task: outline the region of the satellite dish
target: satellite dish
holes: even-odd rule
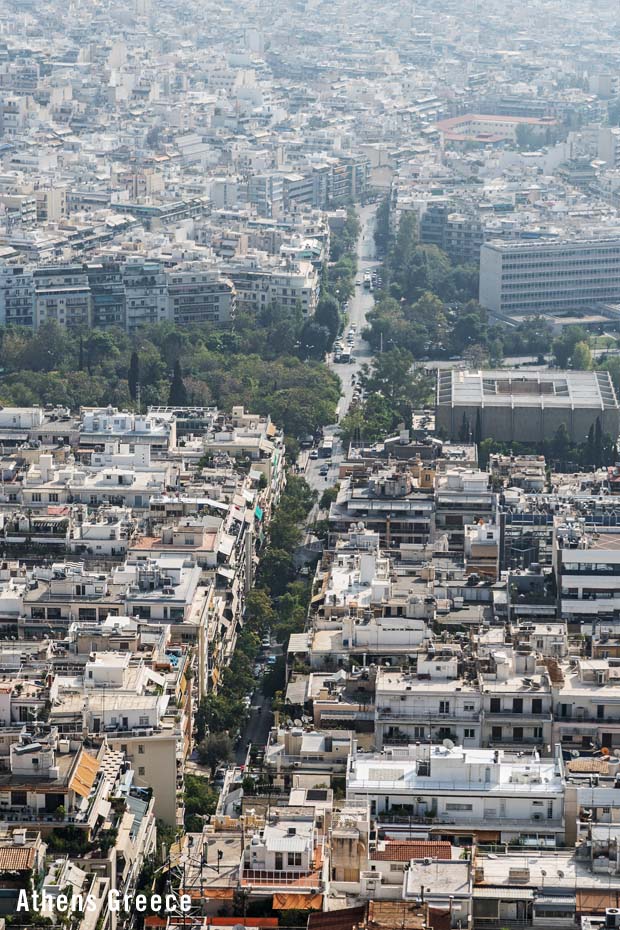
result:
[[[613,754],[616,758],[620,758],[620,749],[615,749],[617,750],[614,750]]]
[[[302,725],[302,721],[299,719],[295,719],[293,723],[294,726],[297,727],[301,727]]]
[[[455,747],[455,745],[452,740],[448,739],[444,739],[442,743],[443,746],[449,751],[453,750]]]
[[[574,749],[571,752],[571,757],[574,758],[578,758],[580,754],[578,750]]]

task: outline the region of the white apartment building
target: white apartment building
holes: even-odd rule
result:
[[[620,610],[620,535],[610,529],[590,534],[566,525],[558,525],[554,535],[553,561],[557,585],[560,615],[570,624],[577,625],[585,632],[591,631],[599,621],[612,621],[618,618]]]
[[[489,475],[481,471],[464,468],[452,468],[443,475],[437,477],[435,495],[435,529],[437,534],[447,534],[450,549],[463,549],[466,526],[487,520],[494,512],[496,496],[489,488]],[[494,533],[492,529],[488,531]]]
[[[428,650],[427,656],[418,658],[417,673],[382,667],[377,672],[375,699],[375,746],[380,750],[387,746],[412,744],[417,741],[439,743],[448,738],[459,745],[476,747],[481,745],[482,719],[482,700],[477,681],[470,682],[458,677],[458,655]]]
[[[372,815],[382,824],[423,824],[433,838],[472,838],[489,842],[507,842],[532,838],[542,845],[564,845],[564,786],[561,753],[553,760],[541,761],[537,755],[513,760],[505,758],[503,750],[475,749],[420,744],[376,754],[352,752],[347,769],[347,800],[352,803],[370,802]]]
[[[529,241],[493,240],[483,243],[480,252],[480,279],[479,300],[482,305],[500,316],[525,313],[534,314],[548,311],[587,308],[601,302],[620,300],[620,236],[610,236],[603,238],[569,238]]]
[[[158,323],[168,319],[168,311],[167,276],[161,263],[156,261],[131,260],[126,262],[123,268],[123,280],[125,289],[126,309],[126,328],[128,332],[133,332],[143,325]]]
[[[616,659],[579,659],[562,665],[555,664],[552,669],[554,713],[553,738],[565,748],[590,750],[594,748],[605,747],[610,750],[620,748],[620,661]]]
[[[480,661],[479,686],[482,693],[482,733],[483,745],[494,747],[504,746],[518,750],[526,746],[535,747],[546,756],[550,753],[552,744],[552,697],[549,679],[546,668],[536,664],[536,656],[528,649],[513,651],[509,645],[501,649],[493,650],[486,656],[479,655]]]
[[[201,266],[197,263],[187,263],[176,267],[168,273],[168,299],[170,320],[179,325],[188,325],[208,322],[223,323],[231,321],[234,316],[236,302],[235,289],[232,281],[223,277],[217,272]]]
[[[136,414],[109,406],[105,408],[83,408],[79,442],[80,447],[91,447],[114,442],[139,446],[150,445],[155,452],[167,452],[171,446],[176,445],[176,421],[173,411],[167,408],[159,408],[154,412],[150,411],[146,414]]]
[[[233,282],[236,289],[236,301],[240,310],[255,311],[276,302],[280,307],[292,309],[299,304],[305,317],[314,315],[318,301],[320,286],[320,273],[310,261],[288,259],[278,264],[259,261],[256,257],[247,257],[236,263],[228,265],[224,270],[227,277]]]

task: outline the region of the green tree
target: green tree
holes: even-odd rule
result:
[[[185,828],[187,832],[202,832],[204,825],[204,817],[212,815],[216,810],[218,798],[218,792],[205,777],[187,774],[185,778],[184,806]]]
[[[320,509],[328,509],[337,498],[339,489],[337,485],[325,489],[320,497],[319,504]]]
[[[173,377],[170,386],[168,404],[172,406],[186,406],[188,402],[186,387],[183,380],[183,376],[180,361],[177,359],[174,365]]]
[[[567,460],[571,445],[570,438],[567,427],[565,423],[561,423],[558,427],[553,437],[551,445],[552,453],[556,459],[562,462]]]
[[[272,605],[271,598],[268,591],[262,588],[255,587],[246,595],[245,606],[246,621],[249,625],[251,629],[256,630],[262,635],[273,626],[275,618],[275,612]]]
[[[483,438],[482,433],[482,428],[480,411],[478,408],[476,412],[476,417],[474,435],[474,441],[477,446],[480,446]]]
[[[205,739],[208,725],[208,705],[205,697],[202,697],[199,703],[194,716],[194,722],[196,741],[200,743]]]
[[[138,385],[140,381],[140,366],[139,357],[135,348],[132,352],[129,365],[127,380],[128,380],[129,392],[130,396],[133,401],[137,400]]]
[[[273,597],[281,596],[285,591],[288,580],[293,576],[293,564],[291,555],[286,551],[269,547],[262,558],[259,569],[259,579],[270,591]]]
[[[552,348],[555,357],[556,363],[560,368],[568,368],[576,346],[579,342],[588,342],[587,332],[581,327],[575,326],[571,326],[565,328],[559,336],[553,341]]]
[[[614,355],[606,358],[597,366],[601,369],[609,371],[616,393],[620,395],[620,356]]]
[[[231,761],[234,757],[232,742],[228,734],[220,732],[221,733],[211,733],[198,745],[197,750],[198,757],[201,764],[209,766],[211,773],[211,777],[213,777],[218,764]]]
[[[592,366],[592,354],[588,344],[586,341],[580,341],[576,343],[571,356],[570,363],[571,368],[577,370],[590,370]]]
[[[327,329],[329,336],[330,343],[334,341],[338,333],[340,325],[340,308],[337,299],[330,294],[327,294],[319,300],[314,317],[317,324]]]
[[[597,416],[595,423],[594,434],[594,464],[599,468],[603,463],[603,438],[602,427],[600,417]]]
[[[244,718],[244,707],[241,699],[218,693],[209,693],[205,699],[205,709],[208,729],[212,732],[218,733],[229,730],[233,732]]]

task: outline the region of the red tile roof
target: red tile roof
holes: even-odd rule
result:
[[[451,860],[451,843],[443,841],[408,841],[406,842],[387,842],[383,850],[377,850],[373,853],[372,858],[379,861],[408,861],[412,859],[422,859],[427,858],[445,860]]]

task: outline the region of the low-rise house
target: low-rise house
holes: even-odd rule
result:
[[[316,828],[314,812],[304,808],[285,807],[272,810],[263,828],[254,832],[246,843],[239,874],[239,884],[253,896],[274,895],[274,908],[292,909],[298,904],[303,908],[308,906],[303,898],[321,894],[325,878],[326,863],[323,840]]]
[[[336,774],[345,772],[348,757],[355,743],[353,735],[350,731],[338,730],[309,731],[296,727],[286,729],[273,729],[270,733],[264,757],[265,764],[275,777],[281,777],[287,785],[295,773],[300,770],[308,771],[314,774],[325,774],[327,781],[332,773]]]

